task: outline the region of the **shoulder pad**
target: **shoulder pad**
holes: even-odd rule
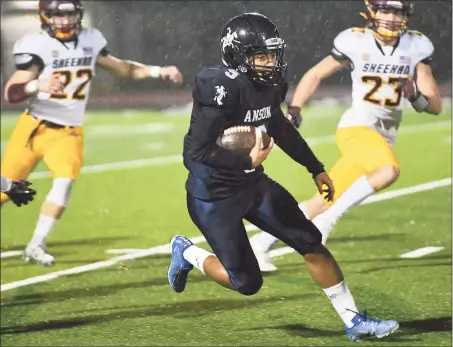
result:
[[[421,31],[411,30],[407,30],[406,32],[408,33],[406,34],[419,36],[424,36],[423,33],[419,32]]]
[[[341,60],[342,59],[349,59],[349,52],[351,49],[351,47],[355,47],[356,45],[357,36],[366,33],[366,28],[350,28],[341,32],[335,37],[332,51],[332,55],[337,59]]]
[[[434,52],[434,46],[431,40],[421,32],[413,30],[408,30],[407,33],[410,39],[415,47],[416,53],[419,57],[418,60],[426,63],[430,63],[432,56]]]
[[[42,58],[42,48],[46,46],[43,41],[46,37],[46,36],[38,33],[36,34],[26,34],[20,39],[15,42],[13,49],[13,55],[26,54],[32,54]]]
[[[358,33],[365,34],[367,32],[367,28],[363,27],[353,27],[345,31],[350,31],[352,33]]]
[[[432,42],[428,37],[421,33],[418,37],[418,48],[423,55],[425,57],[422,59],[428,58],[432,56],[434,52],[434,46]]]
[[[83,30],[82,34],[87,36],[87,39],[91,41],[97,51],[99,51],[106,47],[107,43],[107,41],[103,34],[97,29],[95,28],[89,28]]]
[[[334,42],[336,44],[338,44],[339,48],[345,48],[356,40],[360,38],[365,34],[366,34],[368,29],[363,27],[353,27],[345,30],[341,32],[335,37]]]
[[[237,71],[223,67],[215,67],[211,68],[205,68],[196,75],[195,80],[195,85],[193,93],[194,101],[206,106],[222,108],[234,105],[239,101],[239,90],[234,79],[240,75]]]

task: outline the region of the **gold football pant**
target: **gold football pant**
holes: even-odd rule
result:
[[[47,124],[25,112],[19,118],[17,123],[10,137],[1,162],[1,175],[2,175],[14,180],[25,180],[38,162],[42,159],[52,174],[53,178],[68,178],[75,179],[79,174],[83,164],[83,155],[84,139],[82,127],[73,127],[67,126],[57,127]],[[2,203],[9,198],[5,194],[1,194],[1,201]]]
[[[334,201],[340,197],[357,179],[372,172],[377,169],[384,166],[393,166],[399,169],[399,163],[392,149],[383,136],[376,131],[364,126],[354,126],[356,127],[338,128],[336,134],[336,142],[341,154],[341,156],[331,169],[329,175],[333,182],[335,189],[335,194]]]

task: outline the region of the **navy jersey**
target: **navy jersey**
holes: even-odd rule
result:
[[[274,138],[276,144],[291,157],[302,165],[306,166],[309,172],[316,175],[324,171],[323,165],[319,162],[299,133],[286,118],[281,109],[280,105],[285,98],[288,87],[286,82],[276,86],[270,86],[253,82],[245,76],[232,69],[225,67],[212,67],[203,69],[195,78],[195,86],[193,92],[193,106],[190,124],[188,132],[184,139],[184,147],[183,152],[184,164],[189,171],[189,176],[186,183],[186,190],[196,198],[204,200],[213,200],[225,198],[236,193],[248,185],[253,184],[264,173],[261,165],[253,170],[251,166],[251,158],[220,147],[215,142],[225,129],[233,126],[246,125],[257,127]]]

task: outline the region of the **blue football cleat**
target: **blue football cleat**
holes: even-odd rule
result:
[[[175,292],[180,293],[184,291],[186,285],[188,273],[193,269],[193,265],[188,262],[183,256],[184,251],[194,244],[186,237],[181,235],[177,235],[171,239],[170,243],[172,255],[171,263],[169,267],[168,274],[168,279],[171,286]]]
[[[355,325],[350,328],[345,327],[346,333],[348,337],[351,341],[358,341],[361,336],[375,336],[378,338],[382,338],[389,335],[394,332],[399,328],[399,324],[397,321],[389,320],[383,320],[381,321],[370,318],[366,316],[365,310],[363,314],[357,313],[351,322]]]

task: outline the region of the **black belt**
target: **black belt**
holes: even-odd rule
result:
[[[40,121],[39,125],[44,125],[48,127],[48,128],[59,129],[65,128],[67,127],[72,129],[75,126],[67,126],[59,124],[46,120],[41,120],[36,117],[32,116],[35,119]]]
[[[75,127],[73,126],[67,126],[55,123],[47,120],[43,120],[38,118],[34,116],[32,116],[34,119],[39,121],[39,122],[35,128],[31,133],[27,141],[27,142],[26,146],[30,146],[30,149],[32,149],[31,141],[33,138],[38,132],[41,125],[44,125],[49,128],[58,129],[62,129],[67,127],[72,129]]]

